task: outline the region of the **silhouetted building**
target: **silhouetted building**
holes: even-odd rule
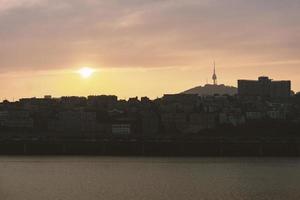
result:
[[[152,111],[142,111],[140,116],[141,118],[141,124],[142,132],[144,136],[154,136],[158,134],[159,132],[159,124],[160,120],[159,115]]]
[[[98,96],[88,96],[88,98],[87,102],[88,106],[101,109],[107,109],[111,107],[112,107],[112,105],[116,104],[118,100],[118,97],[113,95],[102,95]]]
[[[1,111],[0,114],[0,126],[8,128],[21,128],[19,129],[33,128],[34,124],[34,122],[29,113],[30,112],[22,111]]]
[[[171,134],[183,132],[188,126],[187,115],[186,113],[162,113],[161,116],[161,121],[165,132]]]
[[[285,98],[290,97],[291,91],[291,81],[272,81],[274,80],[267,78],[269,77],[261,76],[257,81],[255,80],[238,80],[238,95],[242,97],[252,97],[273,98]]]
[[[145,104],[146,103],[150,103],[152,101],[147,97],[141,97],[141,102]]]
[[[121,118],[116,118],[111,121],[111,134],[116,137],[121,136],[119,137],[132,135],[136,133],[137,133],[137,123],[136,119],[128,117],[123,117]]]
[[[190,104],[194,104],[196,103],[198,99],[198,95],[196,94],[165,94],[162,99],[164,103],[168,103],[166,104],[173,103]]]
[[[94,112],[71,111],[65,111],[63,112],[59,112],[56,117],[56,119],[51,120],[50,125],[49,123],[49,128],[51,131],[62,132],[72,135],[77,132],[92,132],[96,131],[96,113]]]
[[[86,97],[69,96],[64,96],[66,97],[61,97],[60,100],[61,105],[66,108],[72,108],[77,107],[86,106],[86,101],[87,101]]]
[[[188,113],[193,111],[198,103],[199,98],[197,94],[165,94],[162,99],[162,104],[161,102],[160,108],[162,112],[170,112],[174,113],[179,112],[183,112]]]
[[[119,135],[117,136],[124,135],[130,135],[131,133],[131,125],[129,124],[124,123],[122,124],[112,124],[112,134],[115,135]]]
[[[52,99],[52,96],[50,95],[46,95],[45,94],[44,99]]]

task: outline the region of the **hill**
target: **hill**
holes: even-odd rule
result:
[[[214,95],[214,94],[225,95],[223,94],[233,95],[237,94],[237,88],[232,86],[226,86],[222,84],[220,85],[215,85],[207,84],[204,86],[199,86],[188,90],[181,93],[188,94],[197,94],[201,96]]]

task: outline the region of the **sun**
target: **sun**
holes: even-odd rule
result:
[[[78,71],[78,72],[81,76],[83,78],[88,78],[92,76],[95,70],[91,68],[87,67],[84,67],[79,70]]]

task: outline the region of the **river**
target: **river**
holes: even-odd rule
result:
[[[201,199],[226,200],[246,200],[250,199],[265,200],[300,199],[300,159],[294,158],[152,158],[130,157],[21,157],[0,157],[0,200],[7,200],[121,200],[197,200]]]

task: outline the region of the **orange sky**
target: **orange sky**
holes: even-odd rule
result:
[[[277,0],[264,1],[228,0],[223,1],[211,0],[113,0],[109,1],[99,0],[0,0],[0,98],[15,99],[22,97],[42,96],[49,93],[55,96],[70,95],[115,94],[122,98],[133,96],[148,96],[152,98],[168,93],[176,93],[211,81],[213,59],[216,60],[219,83],[235,86],[238,78],[256,79],[259,75],[267,75],[274,79],[291,79],[294,91],[300,91],[300,23],[300,0],[281,1]],[[97,71],[88,79],[81,78],[76,71],[83,66],[93,67]]]

